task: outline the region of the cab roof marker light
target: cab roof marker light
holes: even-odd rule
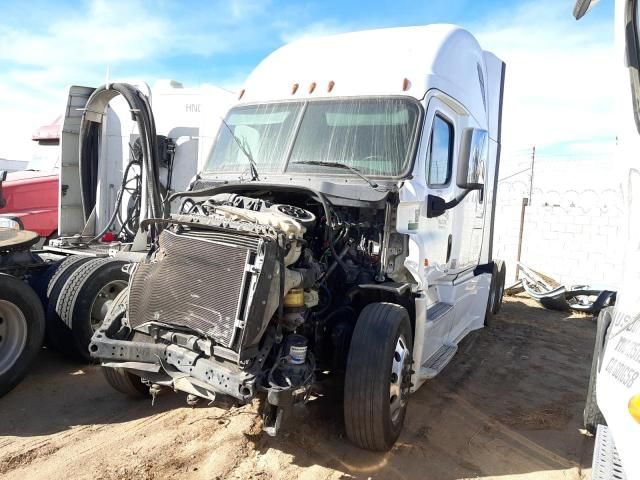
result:
[[[329,80],[327,91],[330,93],[333,89],[335,85],[335,83],[332,79],[330,82]]]
[[[313,93],[316,87],[316,82],[312,82],[309,87],[309,94]]]
[[[404,78],[403,83],[403,91],[408,91],[411,85],[411,84],[408,78]]]
[[[299,87],[299,85],[298,83],[294,83],[292,87],[291,95],[297,94],[296,93]]]
[[[245,93],[245,89],[243,89],[245,88],[241,89],[239,93],[238,100],[242,99],[242,97],[243,97]]]

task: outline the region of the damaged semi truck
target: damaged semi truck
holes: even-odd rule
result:
[[[116,390],[129,395],[155,395],[164,388],[186,392],[188,401],[229,397],[243,404],[264,394],[264,430],[275,435],[289,406],[308,399],[315,384],[330,375],[344,377],[344,418],[348,437],[362,449],[389,450],[401,432],[409,395],[444,368],[456,352],[458,343],[471,331],[483,327],[501,307],[506,266],[491,255],[499,159],[504,63],[481,47],[469,32],[452,25],[431,26],[365,31],[297,42],[278,49],[255,68],[223,122],[208,159],[189,191],[173,194],[166,201],[180,206],[171,215],[145,219],[140,226],[149,233],[151,250],[129,268],[129,285],[118,294],[88,347],[92,357],[101,360],[106,378]]]

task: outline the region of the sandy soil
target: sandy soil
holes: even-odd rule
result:
[[[588,479],[594,440],[580,433],[581,414],[588,376],[595,325],[589,317],[566,315],[537,308],[530,300],[518,297],[509,299],[491,328],[471,334],[461,345],[460,352],[444,372],[411,397],[404,431],[392,452],[381,454],[355,449],[345,438],[339,389],[327,388],[324,395],[297,409],[288,420],[285,432],[275,439],[262,434],[256,404],[239,408],[187,407],[182,394],[168,394],[159,398],[153,408],[148,401],[129,400],[112,390],[103,379],[99,367],[73,364],[44,349],[32,373],[20,386],[0,400],[0,476],[5,479],[157,479],[164,478],[225,479],[452,479],[477,478],[524,479]]]

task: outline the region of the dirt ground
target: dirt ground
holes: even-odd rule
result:
[[[256,404],[239,408],[187,407],[182,394],[161,395],[153,407],[149,401],[129,400],[111,389],[101,375],[99,367],[74,364],[44,349],[30,376],[12,392],[0,400],[0,476],[5,479],[159,479],[163,478],[224,479],[452,479],[477,478],[524,479],[589,479],[593,439],[580,433],[581,415],[588,378],[595,325],[589,316],[571,316],[538,308],[528,298],[509,298],[491,328],[473,333],[463,342],[455,359],[437,378],[429,382],[411,397],[404,430],[392,452],[375,454],[357,449],[345,439],[340,391],[329,387],[324,395],[296,409],[279,437],[271,438],[262,433]]]

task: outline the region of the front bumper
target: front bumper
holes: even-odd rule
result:
[[[257,393],[257,377],[252,371],[243,369],[231,362],[215,359],[212,348],[207,352],[207,342],[193,335],[157,328],[151,328],[149,337],[140,342],[134,339],[143,334],[136,334],[133,341],[115,338],[121,326],[120,321],[117,317],[110,322],[106,322],[94,333],[89,349],[91,356],[101,361],[104,367],[128,369],[148,382],[166,386],[211,400],[218,394],[227,395],[245,403],[251,400]]]

